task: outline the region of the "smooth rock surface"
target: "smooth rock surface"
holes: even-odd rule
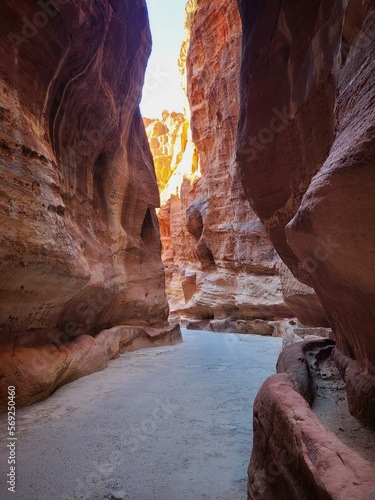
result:
[[[6,448],[0,446],[0,484],[1,498],[5,500],[48,500],[121,498],[128,500],[243,500],[246,495],[246,470],[252,440],[251,419],[252,402],[263,380],[273,372],[282,340],[255,336],[184,331],[184,343],[175,346],[154,348],[125,354],[112,362],[107,370],[76,381],[60,389],[47,400],[17,411],[17,493],[5,494]],[[0,418],[0,428],[3,436],[6,422],[5,415]]]
[[[281,261],[278,266],[280,274],[283,298],[285,302],[293,311],[300,322],[307,326],[319,327],[328,327],[329,325],[327,318],[321,303],[316,294],[314,289],[297,280],[286,265]]]
[[[247,198],[260,218],[281,258],[298,279],[314,288],[322,304],[341,353],[342,373],[350,365],[345,377],[350,396],[348,400],[352,413],[368,426],[375,426],[375,273],[375,177],[374,173],[375,147],[374,133],[375,127],[375,0],[341,2],[340,0],[288,2],[239,0],[243,24],[243,46],[241,76],[241,108],[237,147],[242,183]]]
[[[310,408],[320,384],[317,376],[323,373],[326,378],[332,377],[329,371],[320,369],[326,359],[330,358],[334,342],[327,340],[295,343],[283,350],[279,358],[277,366],[278,374],[268,378],[259,392],[254,403],[254,445],[249,466],[248,500],[303,500],[334,499],[338,500],[355,499],[371,499],[375,492],[375,455],[372,450],[361,449],[356,443],[355,437],[346,440],[347,445],[320,421]],[[375,435],[368,430],[367,443],[375,443]],[[332,413],[336,412],[333,393],[330,397],[333,403]],[[341,417],[337,414],[333,417],[336,421]],[[338,434],[344,429],[337,428]],[[355,433],[353,426],[349,431]]]

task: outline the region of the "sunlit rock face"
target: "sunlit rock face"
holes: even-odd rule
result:
[[[163,325],[168,315],[158,224],[155,212],[159,199],[152,158],[138,107],[151,43],[146,6],[144,0],[98,2],[80,1],[33,2],[29,0],[9,1],[0,2],[1,39],[0,80],[1,89],[0,128],[0,281],[0,317],[2,350],[6,376],[3,382],[19,384],[26,404],[28,391],[38,391],[28,387],[28,370],[33,364],[33,355],[16,350],[38,345],[69,345],[71,341],[119,325]],[[70,354],[65,353],[55,367],[48,389],[39,389],[38,398],[45,397],[56,385],[71,360]],[[93,356],[92,364],[83,370],[70,366],[70,380],[100,367]],[[38,380],[43,387],[43,369]],[[7,348],[13,346],[17,349],[9,354]]]
[[[163,246],[163,259],[166,266],[168,290],[172,317],[211,321],[211,325],[205,324],[215,329],[229,329],[244,328],[244,324],[239,325],[237,320],[278,319],[295,315],[283,301],[277,264],[279,260],[259,220],[244,197],[236,167],[235,144],[238,116],[239,88],[239,70],[241,47],[241,23],[236,1],[214,2],[201,0],[188,2],[186,23],[190,35],[183,45],[180,61],[181,71],[187,78],[187,93],[191,110],[190,129],[184,158],[161,193],[162,207],[158,212]],[[255,331],[250,322],[248,332]]]
[[[188,140],[188,136],[189,122],[183,113],[172,111],[163,110],[161,119],[155,118],[143,118],[144,123],[149,144],[154,161],[156,175],[159,191],[163,191],[172,175],[178,167],[182,160],[185,152]]]
[[[374,1],[349,1],[285,2],[238,0],[243,22],[243,45],[241,79],[241,104],[238,153],[242,182],[247,197],[260,218],[279,254],[296,277],[314,288],[323,305],[337,342],[336,358],[346,382],[350,409],[365,425],[375,425],[375,270],[375,177],[374,173],[375,151],[375,87],[374,82],[375,28]]]

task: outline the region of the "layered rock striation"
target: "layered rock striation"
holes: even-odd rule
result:
[[[134,330],[112,335],[123,346],[140,335],[152,342],[156,337],[161,341],[168,314],[158,226],[155,209],[160,204],[151,154],[138,106],[151,42],[145,1],[75,2],[68,0],[35,3],[27,0],[17,2],[5,1],[1,3],[0,132],[0,332],[2,375],[2,387],[11,384],[17,387],[19,404],[26,404],[46,396],[67,378],[71,380],[102,367],[119,349],[99,349],[94,338],[98,332],[126,324]],[[35,353],[47,348],[51,355],[36,363]],[[91,362],[81,360],[80,346],[90,352]],[[172,333],[166,328],[165,341],[178,338],[178,332]]]
[[[260,327],[253,320],[273,320],[295,315],[283,300],[278,267],[279,259],[262,226],[243,194],[236,163],[235,147],[239,108],[239,68],[241,45],[241,22],[236,2],[212,2],[201,0],[188,3],[186,21],[188,37],[182,48],[180,63],[187,80],[186,86],[189,103],[191,135],[188,139],[183,161],[173,174],[161,195],[162,206],[158,213],[163,245],[163,258],[166,268],[171,317],[186,319],[189,326],[194,327],[192,320],[198,321],[197,326],[224,331],[271,332],[272,328]]]

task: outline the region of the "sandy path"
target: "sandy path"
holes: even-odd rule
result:
[[[275,371],[275,364],[281,345],[281,339],[255,336],[184,331],[184,343],[175,346],[150,349],[125,354],[112,362],[107,370],[76,381],[60,389],[47,400],[17,412],[17,474],[16,493],[7,493],[6,474],[9,470],[7,460],[5,414],[0,417],[1,440],[0,447],[0,498],[18,500],[85,499],[96,500],[120,498],[130,500],[244,500],[246,496],[246,470],[250,454],[252,434],[251,423],[253,400],[261,384],[267,376]]]

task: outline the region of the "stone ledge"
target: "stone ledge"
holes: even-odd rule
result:
[[[167,325],[158,327],[121,325],[103,331],[94,337],[87,335],[81,335],[67,344],[48,344],[41,346],[28,346],[18,347],[2,345],[0,356],[0,364],[2,368],[2,374],[0,382],[0,413],[6,411],[7,387],[13,384],[16,388],[16,401],[17,407],[27,406],[48,397],[58,388],[77,379],[101,370],[107,367],[109,362],[119,354],[126,351],[132,351],[143,348],[174,344],[182,341],[181,333],[179,325]]]
[[[375,496],[375,465],[362,457],[347,446],[316,417],[306,399],[312,402],[313,398],[312,382],[305,353],[309,350],[317,348],[319,344],[325,349],[333,347],[328,340],[299,343],[288,347],[281,354],[278,363],[278,374],[270,376],[262,386],[254,403],[254,444],[248,471],[248,500],[313,500],[325,499],[346,500],[350,498],[367,500]]]

